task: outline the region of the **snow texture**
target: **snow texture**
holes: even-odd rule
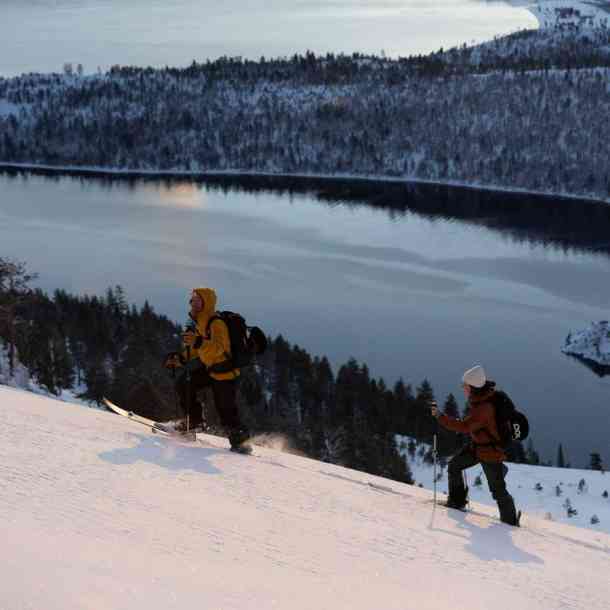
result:
[[[432,506],[429,491],[260,447],[253,458],[227,452],[225,440],[202,436],[200,443],[186,444],[152,435],[144,427],[113,414],[75,406],[4,386],[0,394],[5,419],[0,430],[0,526],[2,535],[0,585],[3,610],[132,610],[280,608],[301,609],[333,609],[508,610],[607,609],[610,596],[610,535],[528,517],[519,530],[497,522],[494,510],[475,504],[476,513],[463,513]]]

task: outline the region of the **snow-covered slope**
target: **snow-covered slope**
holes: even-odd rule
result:
[[[574,608],[607,609],[610,596],[610,536],[528,517],[521,529],[510,528],[489,517],[496,511],[480,506],[474,515],[432,507],[428,491],[267,449],[258,449],[258,457],[246,457],[225,451],[222,440],[206,437],[208,444],[188,445],[151,435],[144,427],[111,414],[82,408],[7,387],[0,387],[4,419],[0,432],[0,605],[3,610],[116,610],[189,608],[394,609],[509,610]]]

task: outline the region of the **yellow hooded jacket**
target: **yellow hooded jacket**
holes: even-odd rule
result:
[[[191,358],[198,357],[203,363],[207,367],[224,362],[230,357],[231,349],[229,332],[226,324],[220,319],[214,320],[210,327],[209,337],[207,333],[207,326],[209,321],[216,313],[217,296],[214,290],[209,288],[197,288],[193,290],[202,298],[204,307],[195,320],[197,333],[204,340],[198,349],[191,348]],[[224,373],[209,373],[212,378],[220,381],[236,379],[240,374],[239,368],[232,371]]]

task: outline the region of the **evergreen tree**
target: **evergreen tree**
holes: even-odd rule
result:
[[[459,407],[454,395],[451,392],[447,397],[443,409],[445,414],[450,417],[455,419],[459,419]]]
[[[515,463],[527,463],[528,460],[526,452],[521,442],[515,441],[510,444],[506,450],[508,461]]]
[[[84,379],[86,390],[79,395],[82,398],[96,402],[97,404],[101,404],[103,397],[111,395],[111,379],[106,368],[106,363],[102,355],[94,355],[85,369],[84,375]]]
[[[526,457],[526,463],[534,465],[540,465],[540,458],[538,453],[534,447],[533,441],[530,437],[527,444],[527,448],[525,453]]]
[[[589,466],[591,470],[602,471],[603,471],[603,465],[602,461],[601,456],[599,453],[595,452],[590,454],[590,466]]]
[[[15,354],[17,339],[17,326],[23,321],[18,314],[19,309],[33,300],[33,293],[28,284],[38,276],[28,272],[25,263],[8,259],[0,258],[0,336],[4,336],[8,343],[9,371],[10,376],[14,376]]]
[[[430,405],[434,398],[434,393],[431,384],[425,378],[421,385],[417,388],[415,401],[416,415],[416,423],[415,436],[421,439],[430,442],[437,428],[437,423],[430,413]]]
[[[565,468],[566,464],[562,445],[560,442],[558,449],[556,465],[560,468]]]

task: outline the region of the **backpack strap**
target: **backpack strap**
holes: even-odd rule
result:
[[[235,368],[233,365],[231,354],[225,351],[223,355],[225,356],[225,360],[207,367],[209,372],[216,373],[223,373],[234,372]],[[228,326],[221,316],[216,312],[208,321],[206,328],[206,337],[208,340],[211,336],[211,327],[214,321],[219,320],[223,321],[228,331]]]
[[[211,328],[212,323],[217,320],[222,320],[221,316],[216,313],[214,315],[210,317],[207,323],[206,328],[205,335],[206,333],[206,338],[210,338]]]

